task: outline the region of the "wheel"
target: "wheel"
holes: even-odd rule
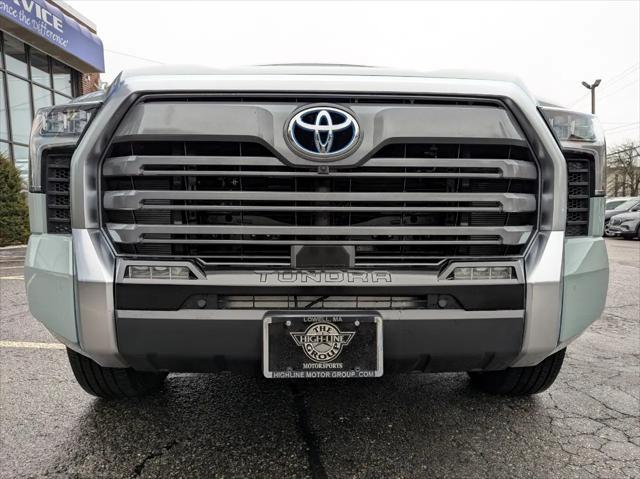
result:
[[[67,348],[67,352],[71,368],[78,383],[89,394],[106,399],[117,399],[139,397],[156,392],[161,388],[167,373],[146,372],[136,371],[130,368],[110,368],[101,366],[94,361],[72,350]]]
[[[536,394],[545,390],[551,386],[555,380],[562,366],[566,350],[562,349],[547,358],[537,365],[532,367],[510,368],[499,371],[493,371],[471,372],[469,374],[473,385],[486,393],[515,396],[524,396]]]

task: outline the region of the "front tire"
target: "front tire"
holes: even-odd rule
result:
[[[94,361],[68,348],[67,352],[71,368],[78,383],[89,394],[105,399],[119,399],[145,396],[160,390],[167,375],[166,373],[136,371],[130,368],[110,368],[101,366]]]
[[[498,371],[469,372],[473,386],[487,393],[512,396],[526,396],[540,393],[549,388],[554,382],[562,366],[566,349],[563,349],[548,357],[536,366],[516,368],[509,368]]]

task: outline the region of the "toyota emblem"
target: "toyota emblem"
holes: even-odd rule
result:
[[[287,129],[287,138],[292,149],[303,156],[313,159],[321,159],[330,160],[345,157],[358,145],[360,138],[360,128],[354,116],[345,110],[331,106],[311,106],[296,112],[289,121]]]

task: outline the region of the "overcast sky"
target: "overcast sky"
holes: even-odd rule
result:
[[[611,146],[628,139],[640,139],[640,2],[587,1],[559,2],[419,2],[255,1],[201,1],[79,1],[66,2],[96,23],[105,48],[106,72],[102,77],[109,82],[123,69],[160,64],[200,64],[223,68],[241,65],[294,62],[351,63],[428,70],[454,68],[488,70],[515,74],[522,78],[536,95],[586,112],[591,107],[588,92],[579,82],[603,78],[597,92],[597,109]]]

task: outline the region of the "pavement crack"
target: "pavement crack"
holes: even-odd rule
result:
[[[178,441],[174,440],[164,446],[158,451],[153,452],[145,456],[142,461],[135,466],[133,473],[133,477],[140,477],[148,461],[161,456],[168,452],[173,447],[178,444]]]
[[[638,306],[638,303],[628,303],[630,304],[626,304],[611,306],[606,306],[605,308],[606,310],[620,308],[628,307],[633,306]]]
[[[327,474],[321,460],[320,454],[320,450],[317,438],[313,431],[310,423],[309,416],[304,394],[300,387],[295,384],[291,384],[290,387],[293,396],[295,409],[298,419],[298,425],[301,433],[306,444],[306,448],[307,458],[311,473],[312,479],[327,479]]]

